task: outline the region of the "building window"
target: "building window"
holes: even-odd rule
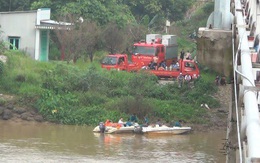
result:
[[[10,44],[9,49],[14,50],[20,49],[19,48],[20,37],[9,37],[9,42]]]

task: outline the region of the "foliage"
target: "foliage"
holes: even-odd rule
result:
[[[31,2],[32,3],[37,0],[11,0],[9,1],[0,1],[0,10],[1,12],[6,11],[25,11],[30,9]]]
[[[95,63],[90,64],[84,68],[80,68],[75,65],[69,65],[63,62],[51,62],[47,63],[34,61],[22,54],[7,54],[8,58],[5,71],[6,76],[0,79],[1,89],[8,93],[13,93],[21,97],[19,103],[35,106],[46,119],[54,122],[66,124],[84,124],[93,125],[106,119],[111,119],[116,122],[120,117],[127,119],[131,114],[136,113],[142,124],[142,118],[147,115],[153,120],[160,118],[165,121],[170,121],[179,119],[194,123],[207,123],[199,118],[202,116],[207,116],[205,109],[200,108],[200,103],[207,103],[211,108],[218,107],[219,103],[210,95],[216,92],[216,87],[212,81],[212,77],[205,75],[195,81],[192,89],[185,85],[181,88],[178,88],[177,84],[169,84],[163,85],[159,84],[155,76],[142,72],[136,73],[132,73],[113,71],[109,71],[97,68]]]
[[[185,13],[192,4],[194,2],[190,0],[166,0],[162,1],[156,0],[152,0],[148,1],[144,0],[132,0],[130,1],[125,1],[125,2],[129,7],[132,12],[133,13],[134,13],[136,20],[140,20],[144,15],[147,15],[151,21],[153,17],[158,14],[162,18],[166,18],[170,20],[170,21],[174,21],[183,19],[185,17],[183,17]]]
[[[59,41],[54,41],[55,39],[53,38],[51,39],[50,40],[49,49],[50,47],[48,59],[51,60],[60,60],[61,58],[61,53],[59,49],[58,50],[59,44],[57,44],[55,43]],[[51,36],[55,35],[55,33],[54,35],[52,30],[51,32]]]
[[[178,40],[179,50],[183,49],[187,52],[189,50],[192,54],[193,58],[196,54],[196,40],[197,32],[200,27],[205,27],[206,25],[207,20],[209,16],[214,10],[214,2],[208,2],[204,4],[203,2],[197,2],[193,4],[193,6],[197,7],[195,11],[191,10],[190,16],[189,18],[177,21],[170,27],[170,31],[178,35]]]
[[[119,53],[126,49],[126,43],[127,37],[123,29],[118,27],[114,22],[110,22],[103,31],[103,36],[104,44],[106,45],[107,51],[108,51],[112,54]]]
[[[54,1],[46,0],[39,0],[31,4],[32,8],[32,9],[36,9],[44,7],[48,7],[52,9],[54,15],[61,14],[71,14],[81,16],[85,19],[89,19],[93,21],[96,21],[98,24],[103,25],[108,23],[112,21],[113,22],[117,22],[117,24],[122,25],[126,24],[129,21],[133,20],[133,17],[127,6],[121,3],[120,1],[116,0],[105,1],[105,0],[100,1],[98,0],[83,0],[79,1],[59,0]]]
[[[0,106],[4,106],[6,104],[6,100],[2,98],[0,98]]]
[[[155,108],[151,115],[149,116],[157,117],[169,123],[170,122],[180,120],[192,123],[197,123],[195,124],[204,123],[199,117],[206,116],[206,110],[203,108],[199,108],[198,106],[190,105],[187,103],[181,102],[183,103],[178,102],[178,100],[162,101],[158,100],[154,100],[153,102],[156,107],[153,108]]]
[[[0,59],[0,78],[3,74],[4,70],[4,64]]]
[[[129,52],[127,48],[134,42],[144,38],[148,31],[148,27],[152,30],[160,30],[164,25],[156,21],[163,21],[167,18],[174,20],[178,20],[183,19],[185,13],[193,2],[189,0],[167,0],[162,2],[157,0],[148,1],[140,0],[126,1],[118,0],[104,1],[91,0],[80,1],[58,0],[56,1],[44,0],[33,1],[32,8],[36,9],[40,7],[50,7],[57,18],[61,12],[64,19],[70,14],[70,20],[75,23],[75,29],[73,31],[59,31],[53,39],[53,42],[58,42],[57,47],[63,46],[66,47],[67,61],[74,60],[78,61],[74,64],[67,64],[64,62],[40,62],[34,61],[24,54],[18,51],[6,51],[5,54],[8,58],[8,62],[4,66],[3,72],[4,76],[0,78],[0,90],[8,93],[15,94],[21,97],[19,102],[35,107],[47,119],[54,122],[66,124],[80,124],[95,125],[99,122],[108,119],[116,121],[121,117],[127,119],[131,114],[137,113],[141,124],[143,117],[148,115],[152,121],[158,118],[168,122],[175,120],[182,120],[192,123],[207,123],[205,119],[201,118],[207,116],[206,110],[201,108],[199,104],[206,103],[213,109],[219,106],[218,101],[212,97],[216,90],[214,83],[214,78],[206,72],[202,72],[201,78],[193,82],[195,86],[191,88],[186,85],[180,88],[175,84],[160,85],[156,76],[141,72],[135,73],[119,72],[115,70],[107,71],[100,68],[99,62],[107,51],[101,51],[108,47],[111,53],[124,51]],[[194,31],[202,21],[196,24],[184,20],[175,23],[174,28],[178,25],[178,29],[170,29],[177,35],[182,38],[177,40],[181,48],[190,49],[196,51],[196,45],[192,39],[186,41],[190,33]],[[201,16],[203,12],[199,12],[190,18],[194,22],[202,18],[205,20],[205,15]],[[79,23],[77,17],[83,16],[85,22]],[[58,58],[58,53],[56,48],[53,58]],[[86,62],[88,57],[94,62]],[[209,6],[204,10],[210,12]],[[100,39],[102,33],[105,39]]]

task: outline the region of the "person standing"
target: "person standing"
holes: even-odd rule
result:
[[[179,84],[179,88],[182,87],[182,86],[184,82],[184,77],[181,72],[177,78],[178,84]]]
[[[100,133],[104,133],[105,132],[105,128],[106,128],[104,123],[102,122],[100,122],[99,125]]]
[[[188,60],[192,60],[191,54],[188,50],[186,54],[186,59]]]
[[[184,60],[182,59],[184,59],[184,55],[185,55],[184,49],[183,48],[180,55],[180,59]]]
[[[188,85],[189,86],[190,86],[190,82],[192,78],[191,79],[191,75],[187,74],[186,76],[185,74],[185,81]]]

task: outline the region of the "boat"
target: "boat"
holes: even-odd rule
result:
[[[164,125],[160,126],[156,125],[154,126],[142,127],[142,133],[147,134],[167,134],[178,135],[187,133],[191,131],[191,127],[179,127],[175,126],[173,127],[169,127]]]
[[[127,127],[123,126],[106,126],[105,129],[104,133],[110,134],[114,134],[129,133],[134,133],[134,130],[138,124],[136,124],[132,126],[125,126]],[[97,126],[93,129],[93,132],[98,133],[100,133],[100,128],[101,127]]]

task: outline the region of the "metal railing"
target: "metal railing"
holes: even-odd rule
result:
[[[238,132],[238,136],[239,148],[241,147],[241,143],[240,136],[242,141],[246,142],[247,147],[243,146],[243,150],[248,152],[244,152],[244,156],[242,160],[242,153],[240,149],[240,162],[252,162],[260,158],[260,123],[258,106],[257,101],[257,92],[253,89],[245,89],[239,91],[242,92],[243,103],[244,105],[244,115],[241,114],[241,133]],[[241,72],[237,71],[237,66],[238,65],[234,64],[234,70],[237,75],[241,75],[243,88],[255,87],[252,67],[251,56],[251,52],[249,46],[246,28],[246,25],[243,13],[243,9],[241,4],[241,0],[235,0],[235,6],[236,26],[238,34],[239,40],[239,44],[235,58],[240,54],[241,66]],[[237,112],[238,117],[238,107],[242,108],[242,106],[236,106]],[[238,130],[239,132],[239,124],[237,124]]]

